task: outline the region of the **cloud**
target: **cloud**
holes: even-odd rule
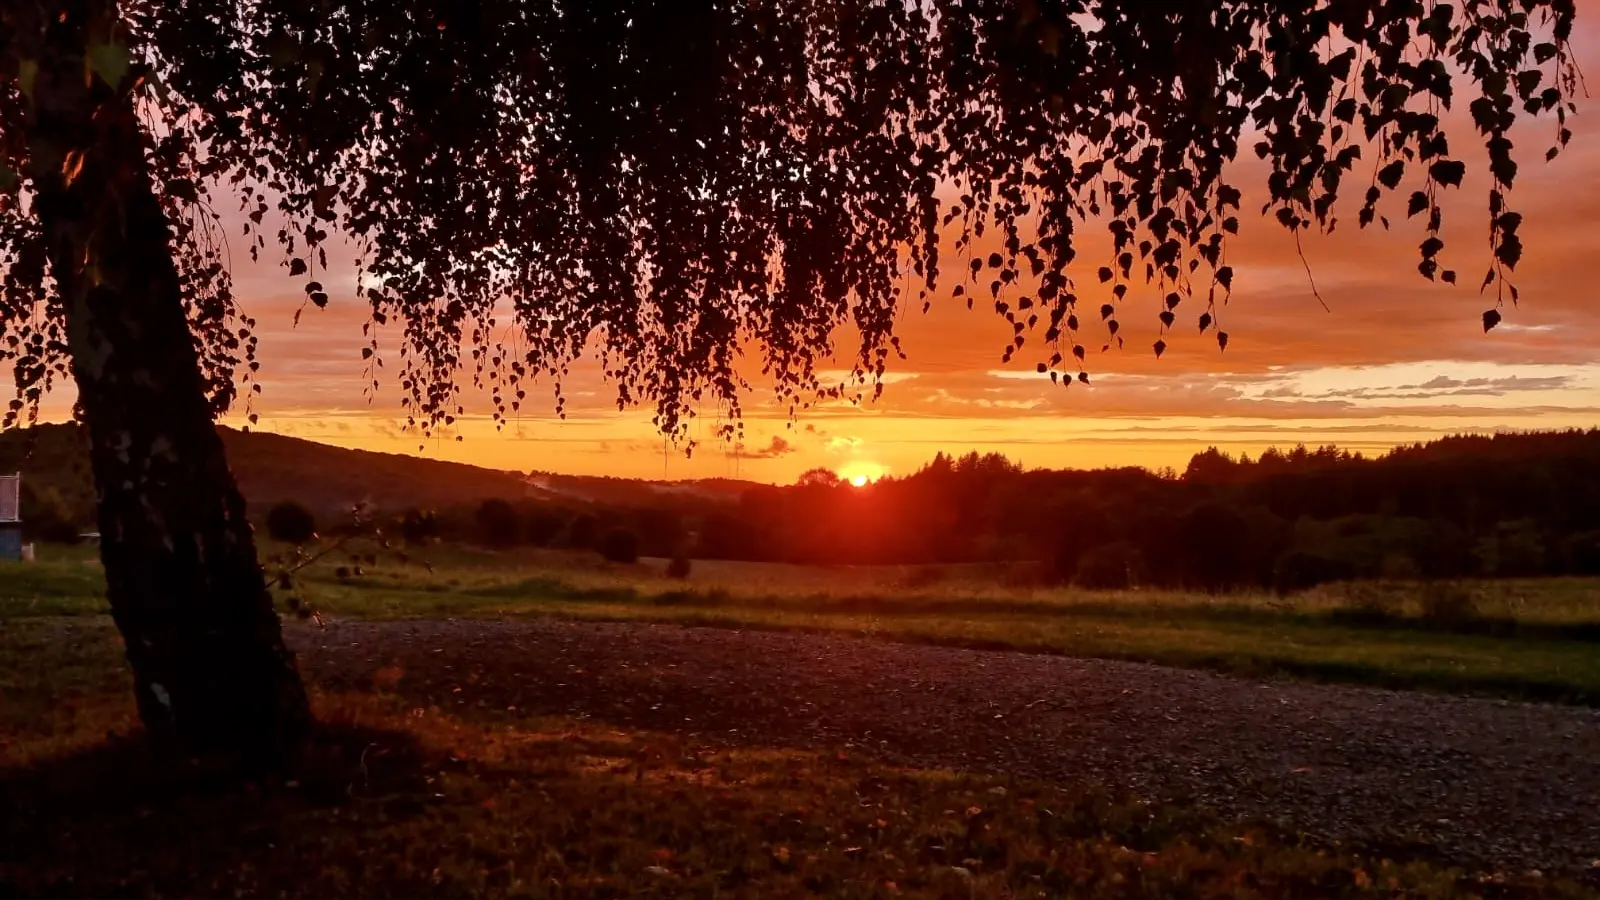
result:
[[[853,452],[861,446],[863,442],[859,437],[839,436],[829,437],[825,449],[830,453],[846,453]]]
[[[759,450],[751,451],[742,444],[738,445],[735,452],[743,459],[777,459],[795,452],[797,448],[783,437],[774,435],[767,446]]]
[[[1260,395],[1264,398],[1317,400],[1330,399],[1363,400],[1425,400],[1461,396],[1500,397],[1515,393],[1565,390],[1575,386],[1571,376],[1514,376],[1492,378],[1486,377],[1462,379],[1441,375],[1420,383],[1404,384],[1388,387],[1363,387],[1315,392],[1307,392],[1290,385],[1270,389]]]

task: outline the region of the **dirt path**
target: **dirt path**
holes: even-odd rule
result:
[[[1116,662],[960,650],[811,635],[550,620],[546,621],[348,622],[293,633],[308,673],[323,687],[369,687],[378,669],[397,665],[404,673],[397,688],[419,702],[556,714],[699,736],[709,742],[852,748],[895,762],[1006,772],[1058,780],[1089,780],[1129,788],[1148,798],[1192,799],[1228,815],[1276,820],[1327,839],[1386,842],[1421,840],[1461,863],[1583,872],[1600,861],[1600,713],[1590,710],[1297,683],[1254,683],[1198,672]]]

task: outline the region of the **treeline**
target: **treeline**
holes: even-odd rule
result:
[[[1271,450],[1256,458],[1234,457],[1213,448],[1196,455],[1182,473],[1134,469],[1030,471],[999,454],[938,457],[914,474],[855,488],[824,469],[807,473],[795,486],[752,486],[734,502],[673,495],[640,506],[492,499],[436,512],[406,511],[413,537],[510,546],[518,544],[597,549],[621,532],[637,554],[821,564],[1024,563],[1042,579],[1104,589],[1145,586],[1217,591],[1245,588],[1303,589],[1322,582],[1358,578],[1436,578],[1600,574],[1600,430],[1451,438],[1405,447],[1373,459],[1334,448]]]

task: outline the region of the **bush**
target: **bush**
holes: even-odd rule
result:
[[[1563,540],[1561,547],[1563,565],[1567,573],[1577,575],[1600,575],[1600,532],[1590,531],[1570,535]]]
[[[666,571],[666,576],[677,579],[687,579],[691,573],[692,567],[691,560],[685,555],[679,555],[673,556],[668,565]]]
[[[571,522],[568,529],[567,545],[575,549],[587,549],[594,548],[599,534],[599,522],[592,514],[584,513],[575,517]]]
[[[546,546],[553,542],[566,525],[563,518],[556,513],[545,509],[533,509],[523,519],[523,537],[528,543],[538,546]]]
[[[266,526],[268,534],[273,540],[294,545],[302,545],[316,538],[316,525],[314,516],[305,506],[292,501],[283,501],[272,507],[266,515]]]
[[[1429,582],[1423,585],[1421,597],[1421,615],[1424,620],[1433,624],[1445,626],[1458,626],[1478,619],[1477,605],[1470,591],[1460,584],[1448,582]]]
[[[1301,550],[1292,550],[1279,557],[1274,569],[1274,588],[1279,595],[1283,596],[1312,588],[1324,583],[1348,579],[1353,574],[1351,565],[1343,560]]]
[[[1345,606],[1334,610],[1331,616],[1335,621],[1358,625],[1379,625],[1391,623],[1401,615],[1401,601],[1393,586],[1384,583],[1364,582],[1353,582],[1344,587]]]
[[[1074,579],[1076,586],[1092,590],[1125,590],[1131,588],[1135,582],[1141,565],[1141,559],[1138,549],[1128,542],[1116,542],[1097,547],[1084,553],[1079,560]]]
[[[609,562],[628,564],[636,563],[639,558],[639,538],[634,532],[624,529],[613,529],[602,537],[597,548],[602,557]]]
[[[1083,557],[1098,547],[1111,542],[1113,531],[1107,514],[1103,508],[1091,501],[1081,501],[1072,504],[1059,513],[1066,523],[1055,536],[1055,544],[1051,556],[1055,579],[1058,583],[1070,581],[1074,578]]]
[[[438,518],[433,511],[413,507],[403,514],[400,521],[400,531],[405,543],[412,545],[421,545],[438,536],[439,530]]]
[[[35,489],[25,478],[20,491],[20,510],[24,532],[29,537],[45,542],[71,544],[78,542],[80,530],[77,525],[77,518],[57,489],[51,486]]]
[[[505,500],[497,498],[483,500],[474,516],[480,541],[484,545],[492,547],[508,547],[519,543],[521,520],[514,507]]]
[[[1476,549],[1481,573],[1493,577],[1526,577],[1540,574],[1544,571],[1546,551],[1543,538],[1535,522],[1527,520],[1500,522],[1493,532],[1479,540]]]
[[[55,518],[42,523],[36,523],[33,532],[38,540],[45,542],[70,545],[78,543],[81,539],[79,529],[72,521],[60,518]]]

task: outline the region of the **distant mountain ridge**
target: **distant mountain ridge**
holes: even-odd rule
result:
[[[474,503],[489,497],[650,507],[687,494],[706,500],[732,502],[756,483],[713,478],[702,482],[653,482],[616,478],[505,471],[402,454],[345,448],[289,436],[221,427],[231,468],[255,515],[284,499],[302,503],[321,516],[338,516],[358,502],[370,502],[385,510],[418,507],[435,509]],[[70,424],[43,424],[0,433],[0,472],[21,472],[32,488],[53,488],[84,523],[92,522],[93,491],[85,437],[79,426]]]

